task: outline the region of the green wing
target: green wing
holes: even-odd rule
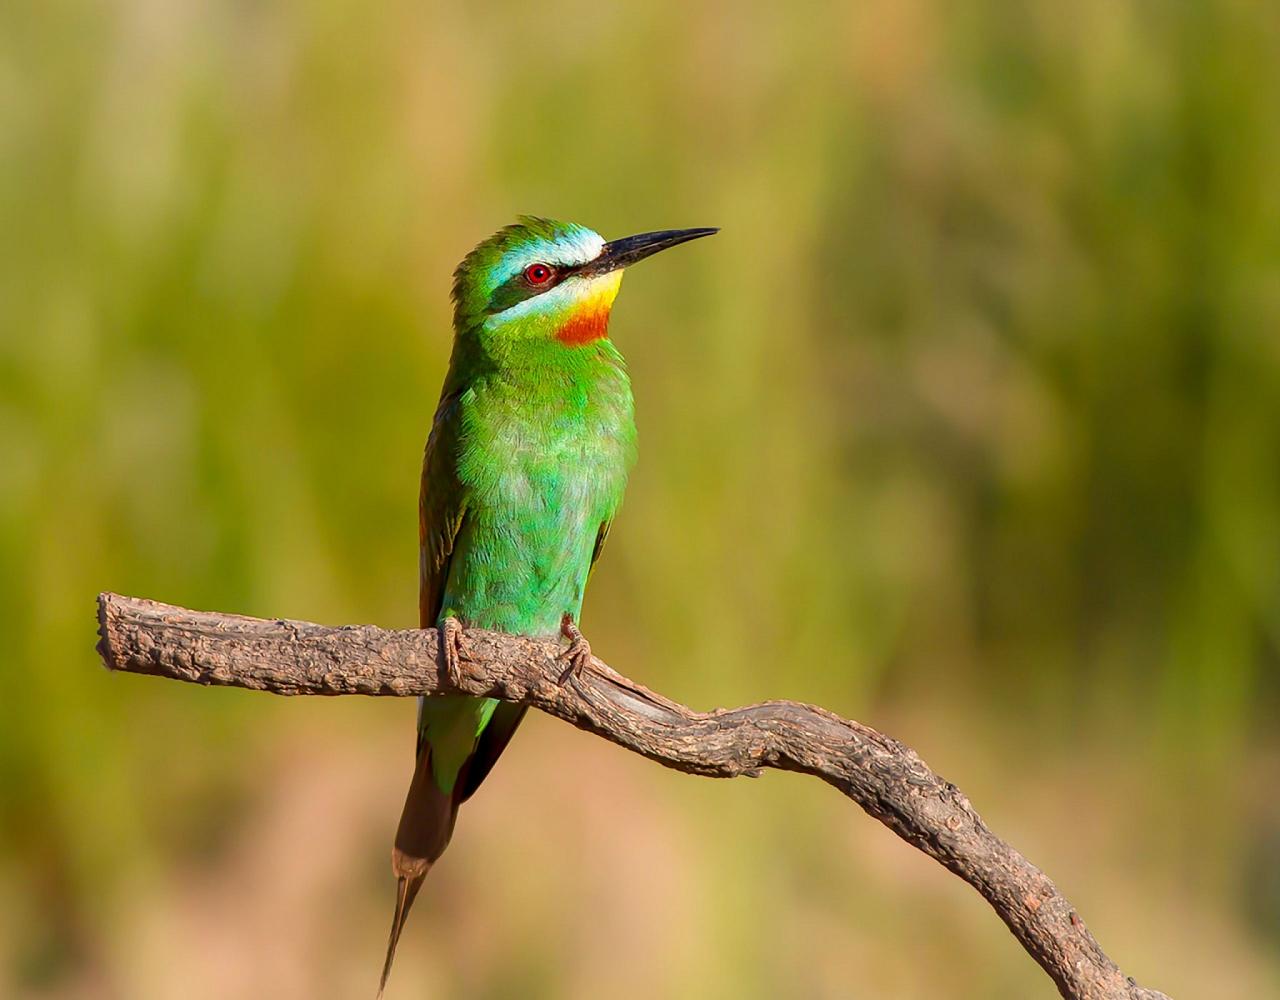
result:
[[[425,451],[421,479],[419,511],[420,557],[420,628],[431,628],[437,626],[455,543],[466,516],[466,495],[457,474],[458,412],[461,390],[443,395],[437,409]]]
[[[424,455],[421,478],[419,506],[420,573],[419,613],[421,628],[432,628],[436,626],[441,610],[455,544],[466,518],[466,493],[457,475],[458,428],[460,423],[458,411],[463,389],[451,391],[447,388],[438,405]],[[436,715],[446,699],[441,699],[428,706],[428,699],[420,699],[416,755],[420,756],[427,742],[427,729],[432,715]]]

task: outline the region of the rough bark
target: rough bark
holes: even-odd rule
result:
[[[1138,986],[1104,953],[1076,911],[1047,876],[989,829],[961,791],[932,771],[912,749],[875,730],[815,706],[789,701],[772,701],[737,709],[696,712],[623,677],[601,661],[561,686],[556,642],[469,630],[461,677],[450,678],[439,664],[435,630],[386,630],[371,626],[326,627],[311,623],[199,612],[140,599],[104,594],[99,596],[100,654],[108,668],[210,685],[232,686],[286,695],[423,695],[461,693],[526,704],[664,765],[691,774],[727,778],[773,768],[813,775],[832,785],[914,847],[925,853],[976,889],[1069,1000],[1167,1000],[1162,993]]]

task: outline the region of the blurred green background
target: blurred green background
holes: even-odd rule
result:
[[[415,625],[417,467],[449,348],[449,272],[469,247],[521,211],[573,219],[613,237],[658,227],[720,225],[721,236],[635,269],[616,307],[612,332],[633,366],[642,458],[586,607],[596,651],[641,680],[701,708],[786,696],[816,701],[897,735],[968,792],[989,822],[1057,880],[1125,971],[1180,998],[1280,996],[1280,7],[1251,1],[1024,3],[875,0],[850,5],[290,3],[49,0],[0,7],[0,995],[27,998],[371,997],[390,917],[389,845],[411,767],[413,704],[386,699],[283,699],[106,674],[94,656],[94,595],[105,588],[202,608],[333,622]],[[1052,987],[977,895],[817,782],[774,773],[757,782],[689,779],[537,716],[471,805],[411,920],[387,997],[1051,997]]]

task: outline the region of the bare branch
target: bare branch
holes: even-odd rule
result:
[[[326,627],[310,623],[200,612],[104,593],[99,597],[100,653],[108,668],[210,685],[233,686],[288,695],[394,695],[468,694],[527,704],[664,765],[687,773],[727,778],[771,768],[811,774],[832,785],[906,841],[977,889],[1068,1000],[1167,1000],[1162,993],[1137,986],[1107,957],[1071,905],[1044,873],[990,831],[963,793],[929,769],[912,749],[870,728],[811,705],[783,700],[699,714],[627,679],[597,659],[582,675],[560,686],[556,642],[469,630],[462,676],[452,681],[438,665],[435,630],[385,630],[372,626]]]

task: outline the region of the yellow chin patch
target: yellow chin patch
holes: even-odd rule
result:
[[[597,276],[585,283],[582,294],[578,298],[584,308],[589,307],[609,311],[618,293],[624,271],[620,269]]]
[[[556,332],[557,339],[566,344],[577,345],[588,343],[606,336],[611,307],[620,287],[623,270],[618,270],[595,277],[584,284],[580,294],[576,297],[565,321]]]

